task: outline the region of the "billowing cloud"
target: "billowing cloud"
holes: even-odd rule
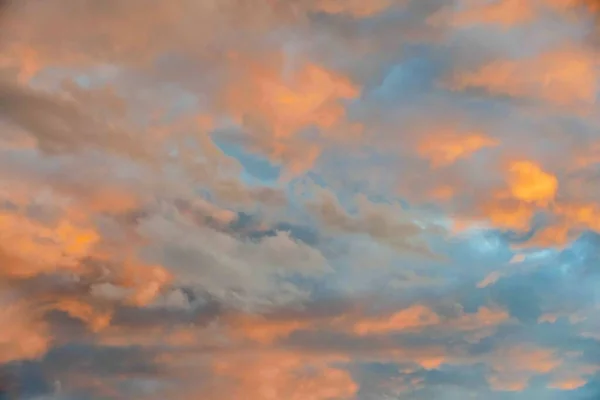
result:
[[[530,400],[597,398],[600,369],[598,354],[598,305],[600,223],[598,71],[598,4],[590,0],[395,0],[359,1],[317,0],[31,1],[0,2],[0,394],[22,399],[165,399],[336,400],[509,398]]]
[[[553,176],[544,171],[538,166],[530,162],[524,161],[517,161],[510,164],[509,169],[509,181],[510,191],[514,198],[526,202],[530,202],[545,205],[555,197],[558,185],[557,179]]]
[[[260,62],[233,54],[229,62],[234,70],[241,69],[227,84],[223,97],[223,106],[226,112],[235,117],[246,129],[250,130],[249,146],[266,153],[270,159],[289,165],[293,172],[298,173],[310,168],[320,153],[320,149],[306,139],[298,136],[302,130],[310,128],[329,129],[344,119],[345,113],[343,101],[357,97],[360,89],[347,78],[315,64],[294,65],[279,55],[272,56],[266,55]]]

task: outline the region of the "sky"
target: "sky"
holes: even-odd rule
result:
[[[16,0],[0,4],[0,399],[43,400],[161,399],[202,400],[596,400],[600,395],[600,2],[590,0]]]

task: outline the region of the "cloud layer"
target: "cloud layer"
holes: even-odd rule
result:
[[[193,0],[154,1],[0,1],[0,324],[0,396],[29,400],[120,399],[378,400],[383,399],[596,399],[600,395],[599,294],[600,198],[600,52],[597,2],[570,0],[345,0]]]

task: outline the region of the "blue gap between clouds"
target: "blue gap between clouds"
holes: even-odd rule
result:
[[[240,177],[244,183],[255,186],[272,185],[277,182],[281,174],[281,166],[272,164],[267,158],[247,151],[240,145],[228,141],[213,137],[214,144],[228,156],[232,157],[239,161],[244,169]]]

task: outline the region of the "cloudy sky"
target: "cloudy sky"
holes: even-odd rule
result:
[[[600,36],[597,1],[568,0],[5,0],[0,11],[0,385],[1,399],[42,400],[138,399],[143,400],[461,400],[465,399],[592,400],[600,398]]]

